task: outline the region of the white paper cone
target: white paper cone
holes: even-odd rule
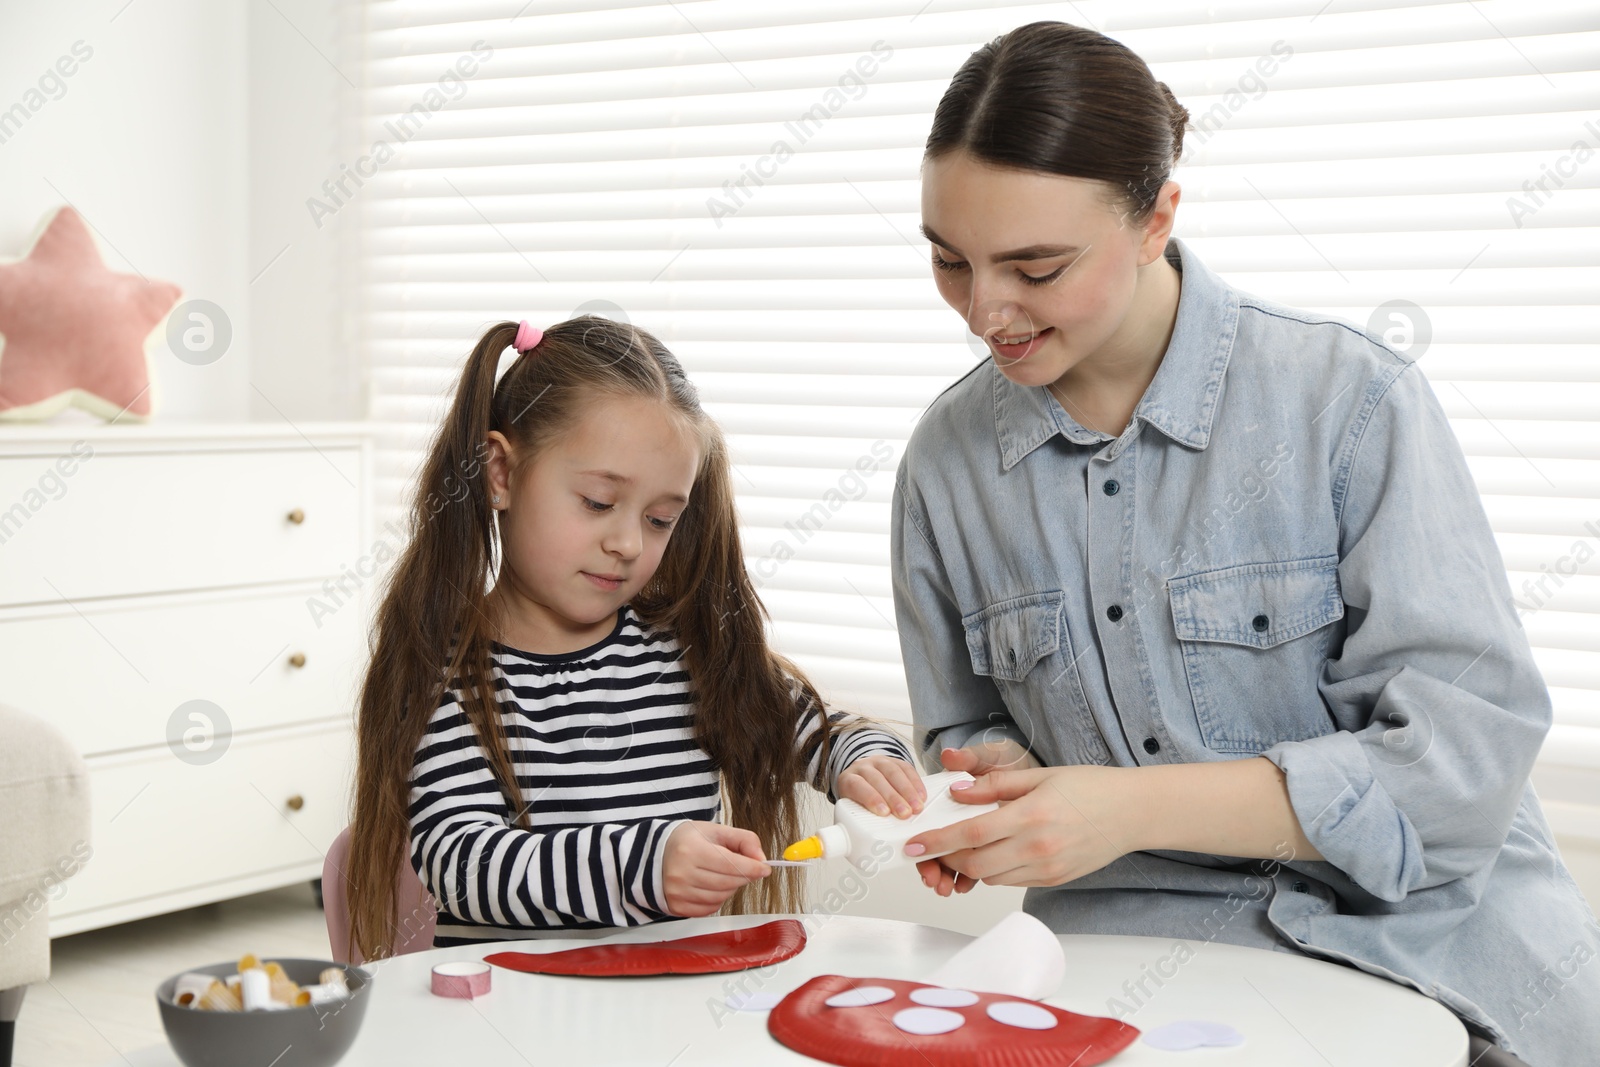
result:
[[[1065,961],[1060,941],[1048,927],[1033,916],[1019,911],[1011,913],[953,956],[923,981],[948,988],[1003,994],[1037,1001],[1057,992],[1065,973]]]

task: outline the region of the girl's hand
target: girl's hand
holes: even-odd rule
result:
[[[984,775],[970,788],[952,793],[970,803],[1001,802],[1001,809],[940,829],[916,835],[907,842],[907,855],[955,849],[935,862],[956,875],[952,887],[961,892],[960,881],[1017,886],[1054,886],[1084,876],[1141,847],[1121,821],[1134,806],[1122,793],[1129,780],[1123,767],[1072,766],[1042,769],[997,771]],[[934,887],[942,896],[949,893],[942,875]]]
[[[840,774],[836,788],[838,797],[850,799],[881,816],[893,814],[901,819],[921,812],[926,800],[926,791],[919,773],[913,765],[893,756],[869,755],[855,760]]]
[[[1042,765],[1033,754],[1009,738],[993,741],[974,741],[962,748],[947,748],[941,751],[941,763],[946,771],[962,770],[979,777],[997,770],[1028,769],[1037,768]],[[939,859],[920,861],[916,866],[924,884],[943,897],[948,897],[952,892],[965,894],[975,886],[975,880],[960,874]],[[956,791],[954,795],[961,799],[963,791]]]
[[[686,822],[674,828],[664,845],[663,872],[664,903],[668,914],[680,917],[702,917],[714,914],[740,887],[770,874],[773,869],[766,864],[758,837],[748,830],[710,822]]]

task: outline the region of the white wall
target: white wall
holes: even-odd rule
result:
[[[155,357],[155,418],[170,421],[296,420],[359,417],[361,408],[352,348],[341,341],[342,291],[334,230],[311,228],[302,201],[338,165],[342,77],[318,53],[320,49],[358,77],[340,38],[348,8],[342,1],[276,0],[271,6],[238,0],[147,0],[54,4],[0,1],[0,112],[22,103],[28,115],[0,146],[0,260],[20,257],[45,214],[70,201],[97,231],[109,267],[176,282],[188,297],[219,304],[232,323],[232,347],[215,363],[193,367],[161,346]],[[54,66],[80,42],[76,70],[56,84]],[[285,244],[290,250],[262,272]]]
[[[316,227],[304,202],[360,154],[348,150],[357,143],[355,87],[362,83],[357,30],[360,5],[337,0],[278,0],[249,4],[248,35],[250,74],[248,113],[251,187],[249,228],[253,272],[262,272],[251,285],[253,361],[252,417],[269,421],[280,418],[279,409],[292,420],[361,418],[365,412],[354,324],[353,245],[342,240],[357,218],[356,210],[344,210]]]

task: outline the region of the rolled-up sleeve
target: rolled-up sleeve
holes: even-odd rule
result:
[[[1325,664],[1318,687],[1340,731],[1307,740],[1280,743],[1262,753],[1285,772],[1291,804],[1311,844],[1361,888],[1386,901],[1472,874],[1497,859],[1552,717],[1549,696],[1514,606],[1502,560],[1465,459],[1430,384],[1413,363],[1372,384],[1343,444],[1334,482],[1334,503],[1340,519],[1339,581],[1347,617],[1345,640]]]
[[[938,754],[942,747],[960,747],[972,741],[1012,740],[1027,750],[1030,742],[1016,724],[991,679],[973,673],[960,613],[942,560],[903,460],[897,475],[891,511],[891,572],[896,621],[915,728],[915,740],[925,767],[940,770]]]

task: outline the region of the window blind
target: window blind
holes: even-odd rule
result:
[[[653,330],[680,356],[732,442],[747,559],[774,618],[774,637],[836,701],[895,720],[909,719],[886,564],[892,472],[922,408],[985,353],[935,293],[919,223],[919,156],[939,94],[970,52],[997,34],[1040,18],[1087,24],[1128,44],[1190,111],[1177,231],[1211,267],[1243,290],[1369,325],[1420,361],[1466,451],[1557,712],[1541,763],[1566,829],[1599,834],[1600,766],[1600,290],[1600,70],[1600,10],[1589,0],[1382,3],[1375,0],[1261,0],[1040,3],[952,0],[703,0],[661,3],[543,0],[528,4],[394,0],[366,8],[364,126],[373,148],[350,197],[361,201],[363,351],[378,442],[379,515],[395,516],[471,342],[490,321],[525,317],[540,325],[593,309]]]

